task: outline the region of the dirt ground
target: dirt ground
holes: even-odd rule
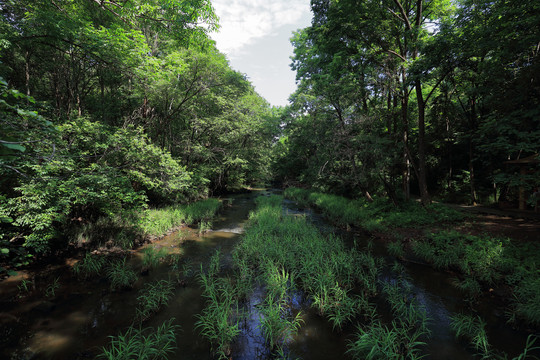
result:
[[[473,214],[473,217],[467,222],[467,227],[471,232],[476,234],[487,233],[493,236],[500,237],[506,237],[520,241],[540,241],[540,213],[536,213],[531,211],[503,210],[482,207],[464,206],[453,205],[464,212]]]

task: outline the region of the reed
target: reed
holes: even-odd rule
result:
[[[485,322],[478,316],[476,317],[463,314],[457,314],[451,317],[451,327],[456,334],[456,337],[463,337],[478,351],[483,358],[490,358],[492,355],[491,347],[489,344],[487,334],[485,328]]]
[[[166,249],[162,247],[158,249],[152,246],[150,246],[143,249],[142,254],[143,252],[143,257],[142,261],[144,269],[155,269],[160,263],[164,261],[168,254]]]
[[[56,296],[56,290],[58,290],[60,288],[59,277],[58,277],[54,279],[53,282],[48,285],[45,290],[45,296],[50,298]]]
[[[180,327],[179,325],[173,325],[174,319],[173,317],[156,328],[152,328],[138,329],[132,326],[124,333],[117,336],[110,336],[110,346],[102,348],[102,352],[97,357],[97,359],[116,360],[130,360],[134,359],[143,360],[167,360],[176,348],[176,337]]]
[[[86,279],[90,277],[99,275],[103,270],[106,263],[106,258],[100,255],[90,254],[92,253],[86,253],[83,259],[75,264],[73,268],[73,271],[79,278]]]
[[[160,280],[156,282],[145,284],[143,288],[139,291],[139,295],[137,298],[138,305],[136,310],[137,318],[142,321],[147,320],[151,315],[159,310],[163,306],[167,305],[174,292],[174,287],[172,281],[166,280]]]
[[[226,359],[230,357],[232,349],[231,345],[240,332],[239,323],[239,313],[238,300],[236,294],[236,290],[230,278],[226,277],[223,278],[218,276],[220,271],[220,256],[219,251],[212,256],[208,270],[205,274],[201,264],[200,280],[203,290],[203,295],[206,299],[206,305],[202,312],[197,317],[196,328],[200,330],[201,335],[208,339],[215,354],[221,359]]]
[[[106,275],[110,282],[110,286],[111,290],[119,290],[123,289],[132,288],[134,284],[137,280],[137,276],[135,272],[126,262],[126,258],[122,258],[124,259],[111,262],[106,269]]]

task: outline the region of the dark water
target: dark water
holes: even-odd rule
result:
[[[55,274],[61,285],[55,296],[48,300],[43,299],[44,286],[39,287],[30,295],[17,300],[16,278],[1,284],[0,302],[0,359],[81,359],[94,358],[108,342],[108,336],[123,332],[132,322],[135,316],[137,292],[147,282],[167,278],[170,267],[163,265],[140,278],[132,291],[110,292],[106,281],[81,282],[72,277],[69,266],[59,265]],[[430,321],[431,338],[428,342],[426,359],[473,359],[472,351],[465,344],[455,340],[449,326],[451,314],[468,311],[462,297],[451,285],[451,275],[417,264],[404,263],[406,272],[411,281],[412,290],[420,304],[425,308]],[[231,265],[231,251],[239,240],[250,211],[255,208],[254,198],[270,194],[264,190],[248,194],[236,195],[224,200],[226,205],[219,218],[213,222],[213,231],[201,236],[193,229],[172,234],[153,244],[154,247],[163,247],[180,256],[182,263],[190,265],[195,270],[205,265],[218,248],[221,252],[223,266]],[[177,338],[178,351],[169,359],[213,359],[209,345],[195,329],[196,316],[205,305],[194,273],[187,278],[186,286],[178,286],[169,304],[145,323],[144,327],[156,327],[173,316],[182,329]],[[293,297],[292,311],[302,311],[304,323],[299,332],[287,345],[291,358],[314,359],[349,359],[345,352],[354,331],[353,324],[339,333],[334,331],[329,323],[310,309],[308,300],[299,293]],[[263,289],[258,288],[245,305],[252,315],[243,321],[242,333],[234,345],[233,359],[266,359],[269,355],[259,328],[259,314],[256,307],[264,298]],[[526,334],[512,330],[499,315],[504,312],[489,298],[484,298],[478,307],[478,312],[488,324],[488,334],[491,344],[513,356],[519,354],[525,343]],[[293,202],[285,201],[284,212],[292,215],[308,217],[322,232],[336,232],[351,244],[355,242],[360,246],[365,246],[370,239],[355,237],[335,229],[319,214],[308,209],[299,209]],[[375,255],[387,258],[389,263],[394,261],[387,254],[384,246],[375,242],[372,248]],[[133,251],[132,266],[140,268],[141,251]],[[380,280],[392,281],[392,274],[384,272]]]

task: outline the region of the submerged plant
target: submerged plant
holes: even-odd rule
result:
[[[400,258],[402,258],[404,255],[405,251],[404,251],[402,243],[399,241],[395,241],[387,244],[387,248],[390,255]]]
[[[349,343],[347,352],[355,359],[370,360],[388,360],[421,359],[420,348],[426,344],[419,339],[423,334],[420,332],[410,332],[393,322],[389,328],[377,321],[365,328],[359,326],[355,335],[355,339]]]
[[[176,348],[176,335],[180,328],[180,325],[173,325],[174,319],[173,317],[156,328],[137,329],[132,326],[124,333],[117,336],[110,336],[111,342],[109,346],[102,349],[102,353],[97,356],[97,359],[116,360],[130,360],[134,359],[141,360],[167,360]]]
[[[260,327],[266,342],[271,350],[274,351],[279,348],[296,333],[297,333],[303,321],[300,311],[293,316],[289,314],[289,309],[286,296],[279,297],[272,293],[269,293],[266,297],[264,303],[260,304],[259,307],[261,317],[260,322]]]
[[[130,268],[128,264],[126,264],[126,258],[121,259],[110,263],[106,270],[106,275],[110,282],[110,286],[111,290],[119,290],[125,288],[132,288],[134,284],[137,280],[137,276],[134,270]]]

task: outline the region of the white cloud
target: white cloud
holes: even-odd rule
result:
[[[233,58],[241,53],[242,48],[265,36],[274,34],[280,27],[298,22],[305,13],[309,11],[309,1],[302,0],[214,0],[213,3],[215,10],[220,19],[221,28],[218,33],[210,35],[216,42],[219,49]]]

